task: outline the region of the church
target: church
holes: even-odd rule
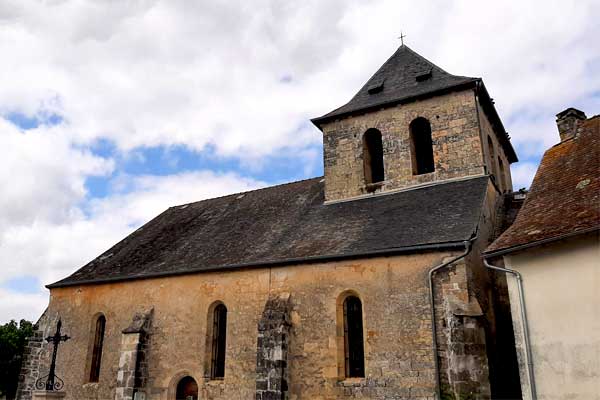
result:
[[[166,400],[229,399],[467,399],[520,398],[521,393],[506,278],[485,268],[480,254],[509,225],[518,201],[512,192],[510,165],[518,159],[482,79],[450,74],[402,44],[347,104],[311,121],[323,134],[325,176],[171,207],[71,275],[48,286],[51,300],[27,346],[18,392],[18,399],[36,399],[36,381],[48,374],[53,348],[43,338],[54,333],[58,320],[71,339],[60,344],[55,369],[65,399]]]

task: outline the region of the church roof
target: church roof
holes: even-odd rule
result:
[[[481,78],[476,78],[452,75],[418,54],[403,44],[378,70],[348,103],[322,116],[311,120],[317,125],[332,119],[346,116],[354,113],[412,100],[417,98],[463,87],[473,87]]]
[[[324,204],[324,182],[321,177],[169,208],[161,214],[67,278],[47,286],[56,287],[242,268],[291,264],[446,248],[462,246],[462,242],[471,238],[476,230],[487,189],[488,177],[482,176],[337,203]]]
[[[495,241],[486,250],[487,256],[498,255],[537,245],[569,236],[600,230],[600,115],[581,122],[582,126],[575,137],[565,140],[546,151],[534,179],[529,193],[514,223]]]

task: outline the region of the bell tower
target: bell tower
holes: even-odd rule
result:
[[[325,198],[327,202],[352,199],[473,176],[489,174],[500,192],[512,191],[509,165],[517,160],[513,147],[483,83],[483,79],[452,75],[427,60],[403,44],[377,71],[348,103],[311,121],[323,132],[325,181]]]

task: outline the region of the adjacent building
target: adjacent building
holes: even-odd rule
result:
[[[560,142],[548,150],[544,155],[531,187],[530,192],[515,221],[485,252],[490,264],[516,271],[508,280],[516,342],[519,358],[523,398],[589,400],[600,399],[600,116],[587,119],[583,112],[570,108],[556,115]]]

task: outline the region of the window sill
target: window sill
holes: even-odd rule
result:
[[[434,174],[436,172],[434,169],[434,171],[419,173],[413,172],[413,176],[426,176]]]
[[[216,385],[216,386],[220,385],[224,385],[224,378],[210,378],[205,382],[209,385]]]
[[[385,182],[384,181],[380,181],[382,182],[369,183],[365,185],[365,188],[366,192],[370,193],[375,192],[383,187],[383,186]]]
[[[83,389],[90,390],[98,390],[99,384],[99,382],[87,382],[82,385]]]
[[[339,386],[352,387],[357,387],[364,386],[366,382],[366,378],[364,377],[353,377],[351,378],[344,378],[339,380],[338,383]]]

